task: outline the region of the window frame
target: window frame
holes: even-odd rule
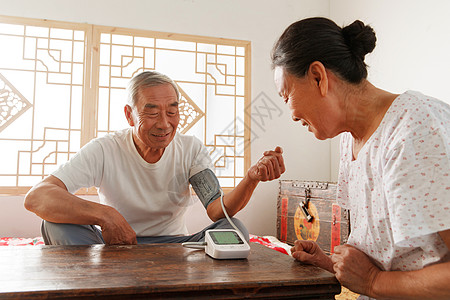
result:
[[[244,93],[244,112],[243,116],[244,132],[244,148],[243,159],[244,163],[243,176],[238,178],[243,178],[250,166],[251,114],[251,104],[250,100],[251,86],[251,43],[247,41],[192,35],[146,30],[78,23],[67,22],[4,16],[0,16],[0,23],[4,23],[27,26],[33,26],[84,31],[85,35],[85,58],[83,72],[82,114],[80,140],[80,148],[92,139],[97,136],[98,123],[96,119],[98,112],[100,56],[100,37],[102,33],[129,34],[159,39],[190,42],[211,44],[241,47],[245,48]],[[0,186],[0,194],[7,195],[18,195],[27,193],[31,186]],[[95,188],[89,188],[78,191],[77,194],[96,194]],[[233,175],[235,185],[236,187],[236,175]],[[234,187],[224,188],[226,192]]]

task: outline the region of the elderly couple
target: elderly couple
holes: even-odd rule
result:
[[[292,256],[300,261],[318,266],[335,274],[341,284],[360,294],[362,298],[399,299],[450,299],[450,108],[448,104],[415,91],[393,94],[372,85],[367,79],[367,67],[363,58],[375,48],[376,37],[372,28],[359,20],[342,28],[327,18],[309,18],[291,24],[275,44],[271,55],[276,89],[291,111],[293,120],[298,121],[320,140],[341,136],[337,201],[351,212],[351,233],[347,244],[335,247],[333,256],[326,256],[314,241],[298,240],[292,248]],[[178,104],[180,97],[176,84],[165,75],[155,72],[142,72],[130,81],[128,102],[123,109],[130,128],[90,141],[73,158],[31,189],[25,200],[25,207],[42,218],[42,233],[46,244],[56,245],[95,244],[177,243],[189,241],[203,241],[205,230],[213,228],[232,228],[223,213],[220,201],[221,190],[211,166],[211,160],[203,144],[194,137],[176,133],[179,120]],[[259,182],[278,179],[285,170],[281,147],[268,151],[252,166],[236,188],[222,197],[228,215],[233,216],[246,206]],[[185,224],[186,206],[178,205],[185,200],[191,184],[213,223],[202,231],[189,236]],[[97,186],[100,203],[83,200],[73,194],[78,188]],[[248,240],[248,233],[243,223],[233,217],[234,222]],[[176,176],[178,185],[167,184]]]

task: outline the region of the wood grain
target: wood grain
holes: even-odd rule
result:
[[[96,245],[92,246],[47,246],[25,247],[0,247],[0,298],[38,299],[42,298],[88,298],[92,297],[113,299],[128,298],[169,298],[198,299],[205,298],[240,299],[244,298],[305,299],[334,299],[334,295],[340,293],[340,285],[331,273],[296,261],[291,257],[258,244],[251,243],[251,252],[247,260],[215,260],[206,255],[202,250],[184,248],[179,244],[160,244],[121,246]]]

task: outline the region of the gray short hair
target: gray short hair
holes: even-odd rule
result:
[[[165,75],[161,73],[154,71],[145,71],[133,77],[130,81],[128,85],[128,97],[127,102],[130,106],[134,107],[138,100],[138,94],[141,88],[151,87],[156,86],[167,84],[171,84],[175,91],[177,96],[177,100],[181,99],[180,98],[180,93],[177,85],[172,79]]]

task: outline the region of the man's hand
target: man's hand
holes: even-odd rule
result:
[[[333,263],[333,268],[336,277],[342,285],[357,293],[367,295],[371,295],[373,286],[376,279],[381,270],[375,266],[367,255],[361,251],[349,245],[335,246],[334,253],[331,259]]]
[[[275,151],[265,151],[262,158],[259,159],[258,162],[249,169],[246,175],[233,190],[225,195],[223,199],[228,215],[233,216],[247,205],[251,197],[253,192],[261,180],[262,181],[266,181],[273,180],[280,177],[285,171],[284,161],[282,155],[282,151],[281,147],[276,147]],[[220,196],[207,207],[208,216],[214,221],[224,217],[224,216],[220,202]]]
[[[248,174],[249,178],[253,180],[262,181],[270,181],[279,178],[285,171],[284,158],[283,160],[282,152],[283,152],[281,147],[276,147],[274,151],[265,151],[262,157],[258,161],[258,162],[249,169]]]
[[[109,207],[110,209],[108,213],[105,221],[100,225],[102,230],[102,235],[106,245],[114,245],[137,244],[136,233],[125,219],[115,208]]]
[[[324,269],[332,273],[334,273],[332,264],[331,260],[319,246],[316,242],[308,240],[296,240],[294,245],[291,249],[292,256],[297,260],[302,262],[316,266]]]

